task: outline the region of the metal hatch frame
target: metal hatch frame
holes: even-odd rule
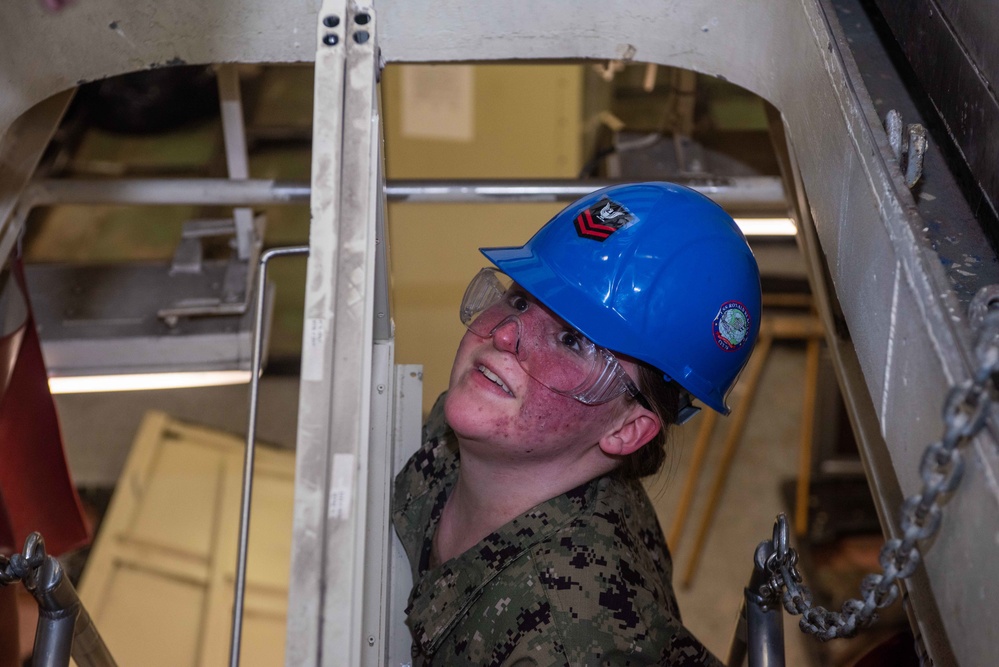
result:
[[[364,553],[373,350],[372,263],[379,192],[376,74],[380,62],[432,62],[577,59],[634,59],[720,76],[760,95],[780,110],[797,175],[799,223],[816,230],[811,243],[813,273],[828,272],[829,288],[841,305],[860,373],[846,374],[861,412],[874,416],[870,438],[862,443],[869,475],[886,508],[895,493],[910,494],[918,486],[918,458],[926,441],[940,432],[938,412],[948,385],[970,375],[971,328],[898,168],[839,21],[827,0],[788,0],[764,3],[752,0],[635,0],[618,6],[595,0],[549,0],[512,6],[461,0],[376,0],[377,36],[364,46],[347,39],[354,27],[347,19],[360,7],[340,0],[233,0],[118,3],[114,0],[84,0],[57,15],[45,14],[36,2],[6,3],[0,25],[0,248],[6,255],[18,233],[13,211],[59,116],[59,97],[83,82],[145,68],[185,63],[317,61],[311,246],[303,362],[303,403],[300,410],[292,616],[289,620],[289,664],[353,665],[364,641],[356,626]],[[991,657],[990,633],[999,616],[988,573],[999,551],[999,467],[993,434],[977,439],[966,479],[946,510],[948,516],[924,564],[925,584],[910,589],[910,601],[936,663],[980,664]],[[325,43],[324,16],[340,15],[339,50]]]

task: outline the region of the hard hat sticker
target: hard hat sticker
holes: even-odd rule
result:
[[[722,305],[713,321],[713,329],[715,342],[722,349],[726,351],[734,351],[740,349],[748,339],[751,326],[751,319],[747,308],[741,303],[737,301],[728,301]]]
[[[602,242],[620,228],[634,220],[635,216],[622,205],[604,197],[577,216],[574,221],[577,234],[581,237]]]

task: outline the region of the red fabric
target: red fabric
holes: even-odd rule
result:
[[[47,552],[56,555],[86,544],[90,538],[87,522],[67,465],[56,409],[49,389],[39,341],[29,304],[26,321],[21,328],[0,339],[0,380],[5,379],[2,370],[11,368],[8,361],[13,360],[12,370],[0,399],[0,547],[19,552],[28,534],[37,530],[44,536]],[[13,260],[12,270],[26,301],[27,294],[20,260]]]

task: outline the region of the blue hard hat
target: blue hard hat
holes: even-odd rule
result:
[[[490,261],[576,329],[601,346],[651,364],[706,405],[723,414],[730,412],[724,399],[748,359],[759,331],[761,304],[759,269],[748,243],[733,219],[712,200],[688,188],[663,181],[613,186],[595,191],[565,208],[538,231],[523,247],[479,249]]]

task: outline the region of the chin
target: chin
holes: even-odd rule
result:
[[[450,390],[445,400],[444,413],[447,423],[456,434],[462,438],[475,440],[492,439],[499,433],[510,430],[512,416],[503,412],[491,401],[460,385]]]

